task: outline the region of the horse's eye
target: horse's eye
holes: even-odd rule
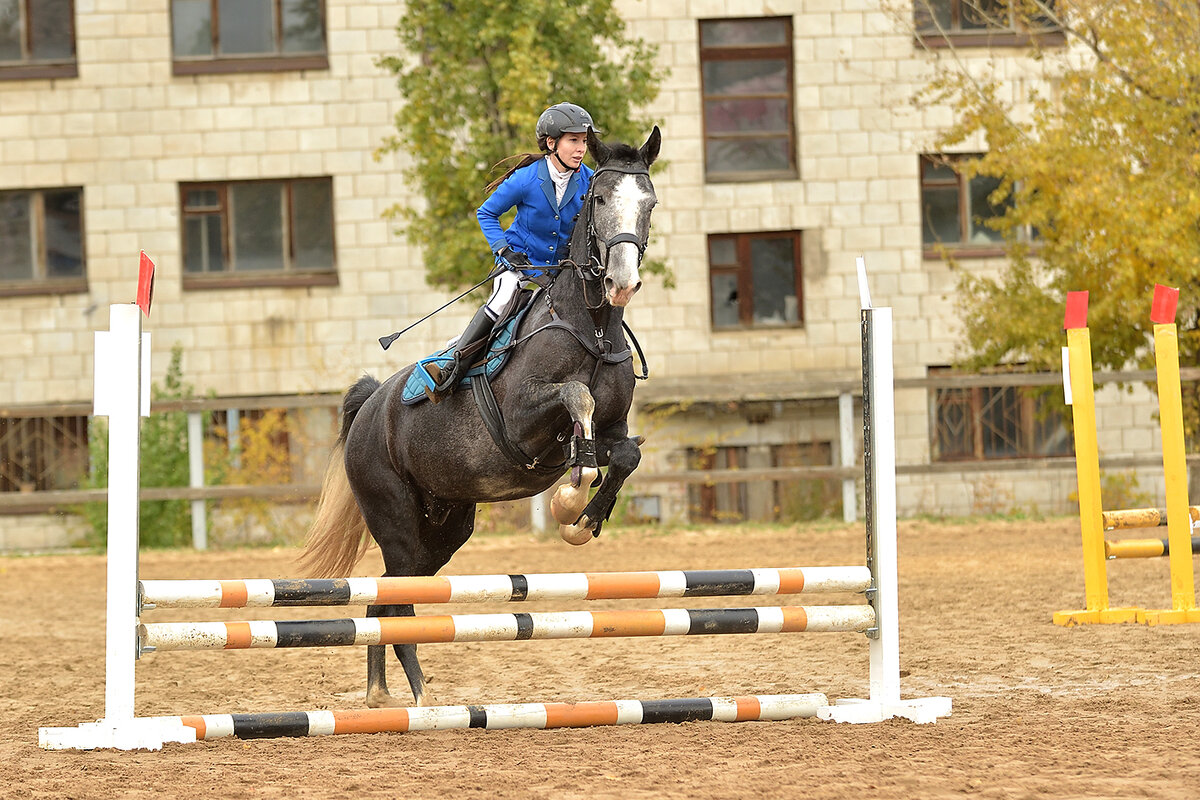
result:
[[[599,195],[596,199],[596,203],[599,205],[605,205],[606,203],[605,198]]]

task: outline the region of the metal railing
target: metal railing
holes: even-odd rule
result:
[[[841,465],[773,467],[720,470],[638,471],[627,482],[634,487],[661,484],[713,484],[758,481],[821,480],[842,481],[844,506],[852,516],[856,507],[855,486],[861,475],[861,466],[845,462]],[[154,412],[185,411],[189,416],[189,449],[194,464],[202,464],[201,415],[220,410],[338,408],[342,394],[325,393],[306,395],[272,395],[232,398],[201,398],[157,402]],[[252,498],[285,502],[305,502],[319,496],[319,484],[293,484],[204,486],[202,470],[193,469],[189,487],[143,487],[141,497],[147,500],[180,500],[192,502],[198,525],[203,522],[204,501],[241,498]],[[971,474],[1020,471],[1067,471],[1076,468],[1073,456],[1055,456],[897,464],[897,475]],[[1062,375],[1056,372],[955,375],[941,375],[918,378],[896,378],[896,390],[1017,386],[1048,386],[1062,384]],[[105,501],[105,489],[0,492],[0,515],[55,512],[85,503]],[[855,453],[855,448],[845,440],[854,433],[853,397],[861,393],[861,383],[846,379],[805,385],[805,397],[838,400],[842,453]],[[91,415],[91,403],[57,403],[0,408],[0,418]],[[1153,370],[1095,373],[1097,385],[1155,382]],[[1157,454],[1103,458],[1100,467],[1111,470],[1152,467],[1161,463]],[[1180,369],[1181,382],[1200,382],[1200,366]],[[656,395],[647,402],[665,406],[673,400]],[[701,402],[737,400],[733,397],[698,397]],[[1200,455],[1188,455],[1188,464],[1200,464]],[[766,393],[783,395],[786,387],[782,382],[777,390]]]

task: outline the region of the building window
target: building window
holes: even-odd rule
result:
[[[83,243],[82,188],[72,188],[0,191],[0,295],[64,293],[87,291]]]
[[[802,283],[801,233],[797,231],[786,232],[709,235],[708,241],[713,329],[720,330],[773,327],[801,327],[804,321]]]
[[[748,502],[747,497],[747,484],[743,482],[714,482],[705,484],[693,483],[688,485],[689,520],[695,522],[739,522],[746,519]],[[688,448],[688,470],[713,472],[743,469],[747,466],[747,448],[743,446],[724,446],[720,447]]]
[[[936,388],[931,390],[931,401],[934,418],[933,457],[934,461],[957,461],[1068,456],[1073,454],[1072,439],[1060,411],[1052,402],[1049,394],[1031,387],[1011,386]],[[931,368],[929,374],[948,373],[947,369]]]
[[[0,416],[0,492],[33,492],[77,488],[88,470],[88,416],[32,417],[14,417]]]
[[[74,18],[74,0],[0,0],[0,79],[63,78],[77,76]]]
[[[957,255],[991,256],[1003,254],[1004,234],[992,224],[1008,212],[1008,200],[999,205],[992,203],[992,195],[1002,182],[997,178],[979,175],[967,177],[959,166],[978,155],[953,155],[936,154],[920,156],[922,219],[922,239],[926,258],[937,258],[948,252]]]
[[[1005,0],[914,0],[914,25],[919,43],[933,47],[1026,45],[1033,41],[1046,45],[1063,43],[1065,39],[1061,29],[1048,14],[1040,13],[1032,4],[1024,5]],[[1046,5],[1053,9],[1053,0],[1046,0]]]
[[[706,20],[699,21],[700,51],[704,121],[706,180],[711,181],[750,181],[797,177],[793,93],[792,21],[790,17]]]
[[[175,74],[254,71],[273,71],[328,68],[324,0],[171,0],[172,38]]]
[[[185,289],[237,286],[337,285],[331,178],[181,184],[184,267],[183,284]]]

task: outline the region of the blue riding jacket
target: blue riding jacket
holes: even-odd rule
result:
[[[566,257],[570,238],[594,171],[584,164],[569,180],[560,205],[556,200],[554,186],[546,159],[542,159],[518,170],[501,183],[477,210],[477,219],[491,249],[495,254],[506,246],[527,254],[533,266],[555,266]],[[499,218],[515,206],[517,210],[516,218],[506,231],[500,226]],[[526,270],[526,274],[540,274]]]

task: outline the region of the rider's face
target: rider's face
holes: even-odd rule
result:
[[[558,157],[570,168],[577,169],[580,165],[587,148],[586,133],[565,133],[558,139],[549,139],[547,143],[552,152],[557,145]]]

